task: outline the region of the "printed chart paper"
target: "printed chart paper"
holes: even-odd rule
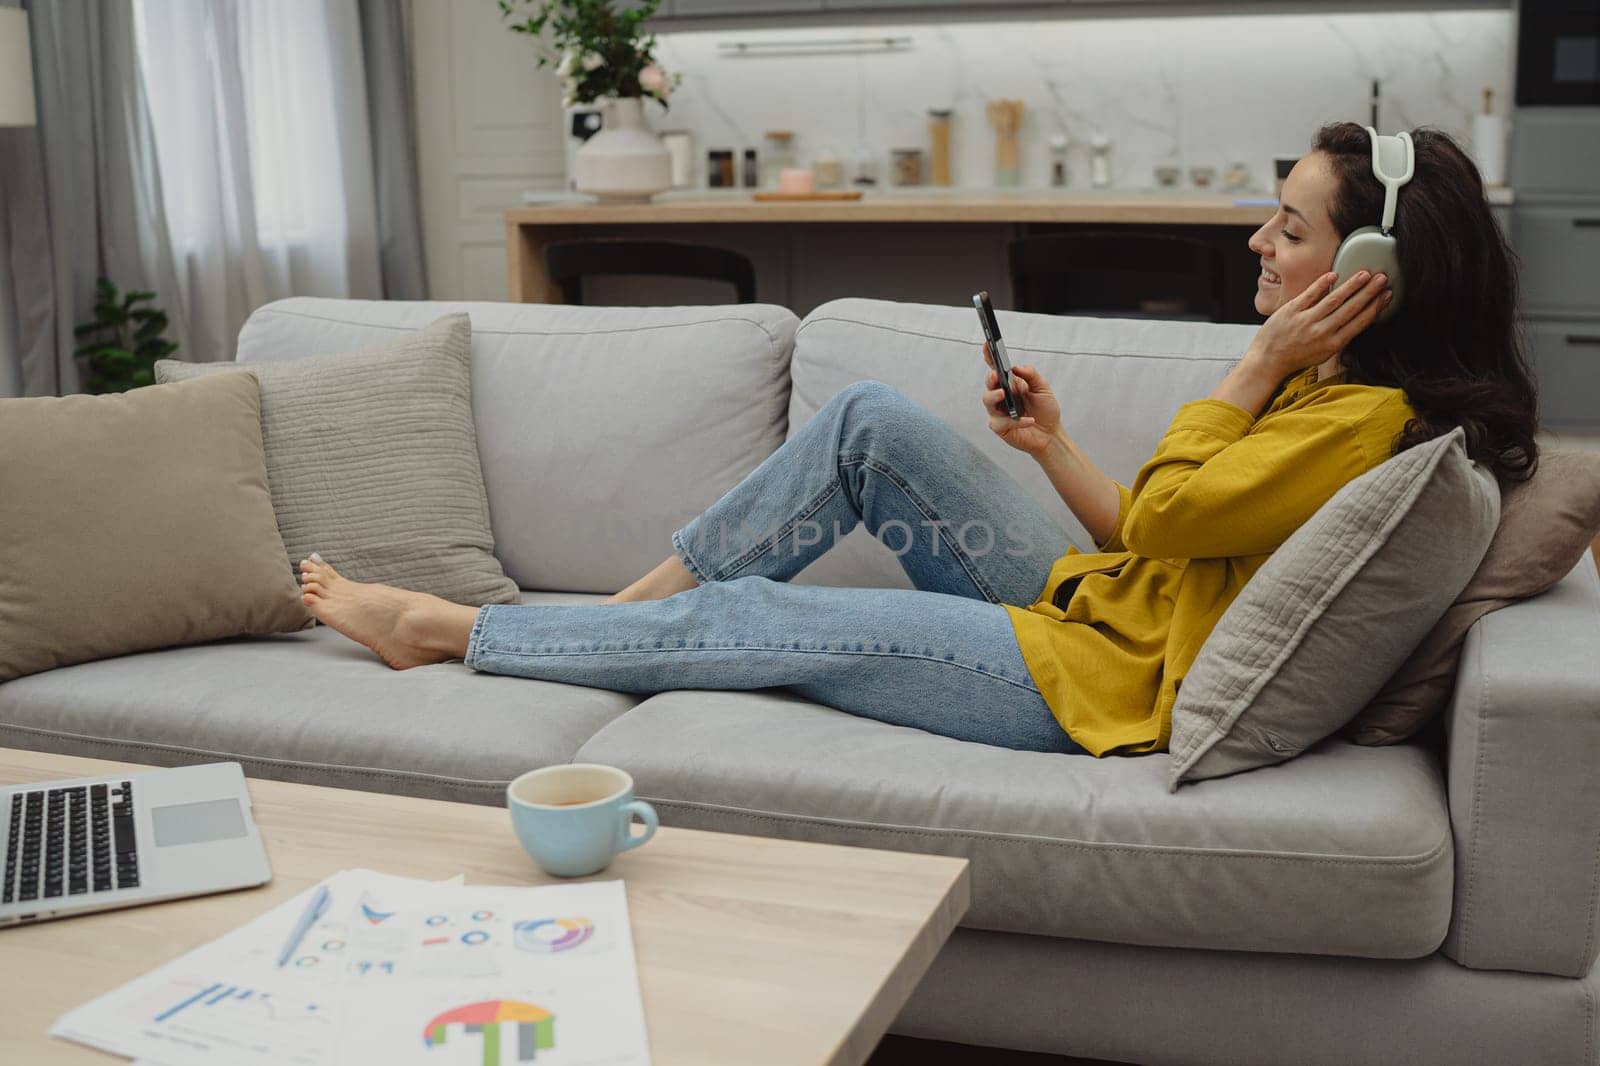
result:
[[[520,888],[429,883],[363,871],[344,871],[328,879],[331,902],[280,969],[276,962],[316,890],[311,889],[233,932],[61,1017],[52,1034],[146,1062],[148,1066],[206,1064],[329,1066],[357,1063],[493,1066],[649,1066],[649,1051],[624,885],[621,880]]]

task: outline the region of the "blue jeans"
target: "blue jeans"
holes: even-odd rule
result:
[[[1087,754],[1055,720],[1029,674],[1002,603],[1031,604],[1071,541],[1025,490],[934,414],[885,384],[868,381],[846,387],[734,489],[672,536],[673,549],[700,586],[657,601],[575,606],[490,605],[480,609],[464,661],[475,670],[640,693],[679,689],[750,689],[782,687],[842,711],[963,740],[1022,750]],[[786,583],[859,523],[897,555],[915,590],[814,587]]]

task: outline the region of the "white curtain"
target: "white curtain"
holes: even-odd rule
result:
[[[181,356],[197,361],[231,359],[239,327],[256,306],[291,294],[373,298],[381,296],[376,208],[357,0],[138,0],[138,53],[149,101],[180,298],[170,302],[186,322],[190,349]]]

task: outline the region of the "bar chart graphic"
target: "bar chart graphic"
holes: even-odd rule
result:
[[[270,1021],[291,1021],[315,1015],[320,1010],[317,1003],[299,1001],[289,1002],[276,999],[270,994],[219,982],[215,982],[193,992],[154,1016],[153,1021],[157,1023],[166,1022],[186,1012],[226,1005],[235,1008],[247,1005],[250,1012]]]
[[[482,1066],[492,1066],[535,1061],[536,1051],[554,1049],[554,1013],[534,1004],[512,1000],[488,1000],[461,1006],[437,1015],[426,1024],[423,1033],[425,1045],[430,1048],[446,1044],[451,1037],[451,1026],[459,1026],[462,1036],[478,1035],[482,1041]]]
[[[319,1066],[328,1062],[337,1029],[327,1005],[313,1000],[275,994],[225,981],[197,976],[181,976],[154,985],[139,999],[134,1016],[149,1034],[211,1057],[213,1061],[241,1064],[271,1064],[275,1066]]]

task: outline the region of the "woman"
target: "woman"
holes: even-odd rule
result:
[[[850,713],[1012,749],[1104,755],[1165,751],[1176,688],[1219,616],[1270,554],[1345,483],[1402,450],[1464,424],[1468,451],[1505,481],[1530,477],[1536,463],[1534,390],[1514,327],[1516,284],[1511,255],[1488,211],[1478,171],[1444,133],[1415,130],[1415,177],[1400,193],[1395,228],[1408,297],[1392,320],[1372,325],[1387,299],[1385,277],[1358,274],[1334,289],[1329,266],[1344,234],[1381,217],[1382,188],[1370,171],[1371,143],[1363,127],[1345,122],[1324,127],[1284,183],[1279,211],[1248,241],[1263,263],[1254,305],[1267,318],[1242,358],[1208,397],[1184,404],[1130,489],[1101,473],[1065,434],[1049,382],[1031,365],[1013,368],[1027,415],[1009,419],[992,365],[983,397],[992,431],[1036,460],[1098,547],[1083,553],[1021,488],[939,418],[885,385],[865,381],[846,388],[737,487],[672,537],[674,554],[623,591],[597,606],[460,606],[421,594],[345,580],[316,556],[301,563],[304,601],[319,619],[373,649],[395,669],[462,657],[473,669],[636,692],[781,686]],[[859,522],[897,552],[915,590],[821,588],[786,583]]]

